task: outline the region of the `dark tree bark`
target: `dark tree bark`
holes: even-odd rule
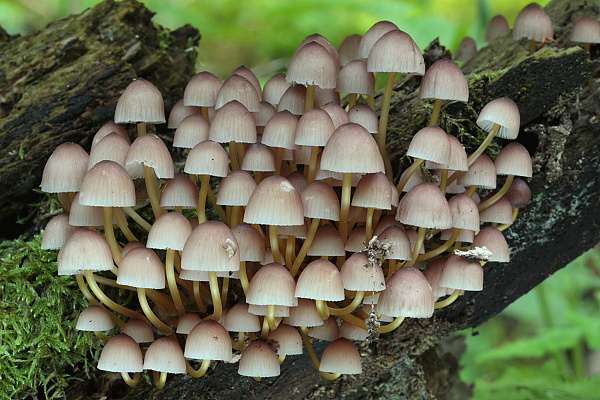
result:
[[[462,67],[470,84],[470,99],[467,104],[452,102],[443,107],[440,125],[463,141],[468,150],[476,147],[483,134],[475,125],[477,113],[489,100],[504,96],[516,100],[523,120],[519,139],[531,152],[534,162],[534,177],[529,181],[534,197],[506,234],[511,249],[512,261],[505,264],[489,263],[485,268],[485,291],[465,294],[449,308],[437,312],[431,320],[409,319],[398,330],[362,347],[364,373],[356,376],[345,376],[334,382],[322,380],[306,356],[289,357],[283,364],[280,377],[259,382],[237,375],[237,364],[218,364],[204,378],[171,377],[162,391],[143,384],[133,390],[116,384],[107,394],[110,398],[147,399],[203,398],[208,399],[270,398],[275,399],[443,399],[466,398],[457,379],[457,360],[441,341],[452,331],[478,326],[599,241],[600,233],[600,151],[598,71],[598,47],[593,45],[591,58],[577,45],[567,41],[571,25],[580,15],[600,16],[598,5],[591,0],[554,0],[546,9],[555,24],[557,44],[552,42],[530,57],[525,41],[514,42],[508,37],[500,37]],[[3,53],[8,55],[0,66],[0,92],[5,118],[1,121],[0,145],[9,152],[0,158],[0,175],[6,191],[2,196],[3,209],[24,197],[37,185],[44,160],[56,145],[68,140],[85,143],[102,122],[111,118],[117,96],[134,76],[141,75],[154,82],[173,103],[193,70],[194,52],[184,52],[199,39],[195,29],[187,27],[170,33],[147,22],[152,14],[132,0],[117,4],[108,1],[78,17],[55,22],[44,31],[13,39],[0,32]],[[393,99],[388,146],[395,168],[399,170],[406,162],[403,155],[414,132],[426,124],[430,111],[418,97],[418,78],[407,78],[398,83]],[[427,64],[451,55],[435,41],[426,51]],[[105,18],[120,21],[119,29],[107,27]],[[78,30],[65,30],[72,21],[80,21]],[[158,46],[162,39],[170,43],[168,48]],[[165,64],[178,65],[172,71]],[[19,148],[25,156],[19,159]]]
[[[4,188],[0,200],[0,220],[4,221],[0,236],[11,237],[6,227],[14,228],[13,221],[24,206],[38,198],[33,191],[39,184],[45,161],[58,145],[65,142],[74,142],[89,148],[93,134],[105,123],[112,120],[117,100],[124,89],[134,78],[142,77],[154,83],[162,92],[168,109],[182,97],[185,85],[194,72],[197,55],[196,47],[200,37],[197,29],[187,26],[171,31],[150,21],[154,14],[135,0],[119,2],[108,0],[78,15],[55,21],[42,30],[13,38],[0,29],[0,149],[0,182]]]

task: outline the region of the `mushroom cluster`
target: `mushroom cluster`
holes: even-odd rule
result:
[[[262,87],[250,69],[239,67],[223,82],[210,72],[200,72],[187,83],[182,100],[171,109],[167,126],[174,131],[171,144],[188,154],[183,167],[176,168],[164,139],[147,131],[148,125],[167,123],[161,94],[152,83],[140,78],[132,82],[119,99],[114,120],[98,130],[89,153],[73,142],[58,146],[46,164],[41,185],[42,191],[56,193],[67,211],[49,222],[43,237],[43,248],[58,249],[58,274],[73,275],[91,306],[81,312],[76,329],[94,331],[105,343],[97,368],[122,374],[126,384],[137,385],[144,370],[153,370],[155,387],[164,387],[168,373],[204,376],[213,361],[239,362],[239,374],[256,378],[277,376],[286,356],[307,352],[320,374],[327,379],[361,372],[361,359],[353,341],[373,340],[377,335],[397,329],[405,318],[430,318],[436,309],[448,306],[465,291],[482,291],[485,262],[508,262],[509,252],[502,231],[511,225],[532,194],[523,178],[532,177],[531,159],[526,149],[516,141],[504,147],[494,161],[483,152],[495,136],[515,140],[521,126],[518,108],[510,98],[493,99],[481,111],[476,124],[489,135],[479,149],[469,156],[459,141],[436,125],[444,100],[468,101],[468,83],[455,62],[443,58],[426,70],[422,54],[409,35],[387,20],[376,24],[363,36],[353,35],[343,42],[339,52],[322,35],[307,36],[291,59],[287,75],[277,74]],[[394,185],[385,145],[387,117],[395,74],[422,75],[420,98],[435,100],[430,124],[415,133],[406,154],[415,160]],[[380,118],[374,111],[375,74],[388,72]],[[108,286],[136,293],[139,304],[126,307],[105,292]],[[319,359],[312,347],[312,340],[331,341]],[[121,124],[136,124],[138,137],[132,142]],[[506,177],[500,189],[496,189],[498,175]],[[152,210],[152,219],[141,211],[146,206]],[[490,193],[480,200],[477,189]],[[348,104],[339,101],[347,94]]]

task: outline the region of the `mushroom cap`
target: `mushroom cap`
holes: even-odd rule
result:
[[[362,370],[361,362],[359,352],[351,341],[345,338],[338,338],[329,344],[325,349],[322,356],[319,370],[324,372],[350,374],[360,374]]]
[[[183,104],[183,100],[178,100],[175,104],[171,110],[167,123],[167,129],[176,129],[183,120],[187,117],[191,115],[201,115],[202,111],[201,107],[195,106],[186,106]]]
[[[113,261],[111,252],[109,247],[103,236],[97,232],[86,228],[79,228],[73,232],[61,248],[58,254],[57,259],[58,275],[67,275],[82,274],[85,270],[100,271],[105,271],[113,268]]]
[[[209,107],[214,106],[215,104],[217,94],[223,83],[213,74],[207,71],[202,71],[192,77],[186,86],[183,98],[184,105],[194,106]]]
[[[300,47],[299,47],[291,59],[288,68],[286,79],[289,83],[313,85],[326,89],[332,89],[336,87],[336,77],[339,67],[339,61],[335,59],[325,47],[315,41],[312,41]]]
[[[359,57],[363,59],[367,59],[374,44],[385,34],[390,31],[398,29],[397,25],[389,21],[379,21],[369,28],[369,29],[363,36],[359,44],[359,50],[358,48]]]
[[[49,193],[56,193],[75,192],[79,191],[84,175],[86,174],[89,157],[88,153],[80,146],[74,143],[63,143],[57,147],[47,161],[44,168],[40,186],[42,191]]]
[[[244,216],[244,222],[252,224],[279,225],[304,225],[304,220],[303,209],[301,197],[297,191],[289,181],[283,177],[274,175],[266,178],[259,184],[250,197]]]
[[[286,79],[286,74],[280,73],[272,76],[265,84],[263,88],[263,96],[264,100],[275,106],[278,105],[283,95],[290,86],[292,86]],[[281,107],[278,111],[282,111]]]
[[[372,72],[367,71],[367,63],[363,60],[354,59],[354,60],[347,63],[339,72],[337,78],[336,91],[342,93],[353,93],[374,96],[375,84],[375,78]]]
[[[381,292],[376,309],[377,312],[386,315],[396,317],[429,318],[433,315],[434,307],[434,299],[432,289],[424,275],[418,269],[411,267],[405,267],[396,271],[392,277],[387,282],[387,286],[385,290]]]
[[[419,48],[411,37],[407,33],[400,30],[392,30],[381,36],[373,46],[369,54],[367,62],[367,70],[370,72],[393,72],[405,74],[420,75],[425,74],[425,64],[423,56]]]
[[[242,103],[234,99],[221,106],[216,112],[210,122],[208,139],[220,143],[227,143],[233,141],[240,143],[255,143],[257,139],[256,127],[254,118],[250,110]]]
[[[174,134],[173,147],[188,148],[192,148],[197,144],[208,139],[209,125],[208,121],[201,115],[197,114],[193,114],[184,118],[177,127]]]
[[[45,227],[40,248],[47,250],[55,250],[60,249],[70,236],[78,227],[69,224],[69,214],[65,213],[61,213],[52,218]]]
[[[266,123],[263,134],[262,133],[261,143],[273,147],[278,147],[288,149],[296,149],[297,147],[294,142],[298,120],[289,110],[284,110],[277,113]]]
[[[125,333],[121,333],[112,337],[104,346],[99,358],[97,368],[101,370],[113,372],[143,372],[143,356],[140,348],[137,342]]]
[[[385,279],[381,266],[375,263],[370,263],[367,256],[362,253],[355,253],[343,262],[340,272],[345,289],[355,291],[380,291],[385,289]]]
[[[180,213],[174,212],[170,212],[162,215],[156,220],[150,229],[147,241],[147,247],[154,249],[162,249],[183,250],[186,241],[192,231],[191,225],[188,219]]]
[[[162,337],[151,343],[145,354],[143,367],[146,369],[176,374],[184,374],[186,371],[186,362],[180,345],[174,340],[168,337]]]
[[[437,186],[431,183],[423,183],[414,187],[400,200],[397,211],[396,219],[406,225],[411,225],[425,228],[446,229],[452,227],[452,219],[448,203],[441,191]]]
[[[172,158],[165,144],[157,135],[151,134],[145,134],[135,139],[128,150],[125,159],[125,168],[132,178],[140,178],[144,176],[144,167],[149,167],[153,169],[157,177],[163,179],[169,179],[174,177],[174,167]]]
[[[250,281],[246,295],[247,302],[251,304],[262,305],[282,305],[291,307],[297,304],[294,293],[296,285],[294,279],[287,268],[280,264],[276,263],[270,263],[261,267],[255,274]]]
[[[130,207],[136,205],[136,196],[134,184],[126,170],[116,162],[110,161],[101,161],[92,167],[85,175],[82,181],[80,189],[79,198],[80,204],[90,206],[113,207]]]
[[[227,153],[220,144],[210,140],[206,140],[196,145],[189,153],[184,166],[184,172],[191,174],[201,174],[222,177],[227,176],[229,168],[229,157]]]
[[[469,97],[469,90],[466,78],[456,63],[448,59],[440,59],[433,63],[425,73],[422,78],[420,86],[419,97],[423,99],[430,99],[453,100],[467,102]]]
[[[219,221],[207,221],[198,225],[192,232],[185,243],[181,257],[181,267],[186,270],[197,271],[238,271],[240,262],[239,246],[233,233],[227,225]]]
[[[276,329],[270,332],[267,339],[273,341],[277,342],[277,354],[282,355],[282,354],[291,355],[298,355],[303,353],[302,338],[298,331],[293,327],[287,324],[280,324]]]
[[[518,40],[523,37],[538,42],[542,42],[547,38],[553,38],[554,31],[551,19],[541,6],[536,3],[531,3],[523,8],[517,16],[513,25],[512,34],[513,39]]]
[[[111,313],[102,307],[97,305],[91,305],[84,309],[79,315],[77,320],[76,329],[83,331],[107,331],[113,328],[114,324],[111,318]]]
[[[250,112],[258,112],[260,109],[260,100],[258,92],[254,86],[246,77],[232,73],[223,83],[217,94],[215,102],[215,110],[219,110],[226,104],[232,101],[237,101],[245,107]]]
[[[172,209],[178,206],[187,209],[192,209],[197,207],[199,194],[195,184],[190,179],[188,175],[180,173],[174,175],[174,178],[168,180],[161,191],[160,204],[160,208]]]
[[[295,296],[298,297],[329,301],[340,301],[345,298],[342,278],[340,272],[334,264],[326,260],[320,259],[311,262],[303,270],[298,278],[296,285]]]
[[[344,173],[367,173],[384,172],[383,160],[376,142],[372,135],[363,126],[353,123],[347,123],[337,128],[326,143],[322,155],[320,168],[326,170]]]
[[[112,132],[106,135],[91,148],[90,155],[88,161],[88,170],[92,168],[97,163],[104,160],[109,160],[114,161],[123,166],[125,166],[126,155],[130,147],[129,140],[124,138],[123,136],[115,132]]]
[[[492,17],[487,26],[485,34],[485,38],[486,42],[491,42],[499,36],[510,32],[510,28],[507,19],[502,15],[499,14]]]
[[[360,58],[359,49],[360,43],[362,39],[362,35],[358,34],[352,34],[345,37],[342,41],[338,47],[338,52],[340,59],[340,64],[343,66],[347,64],[352,61]]]
[[[222,325],[215,321],[211,320],[203,320],[194,326],[187,337],[184,350],[184,356],[189,359],[204,360],[220,360],[228,362],[232,360],[233,356],[232,351],[232,345],[229,333]]]
[[[600,43],[600,23],[594,18],[590,16],[581,16],[574,24],[570,36],[570,40],[574,42],[593,43]]]
[[[496,175],[511,175],[527,177],[532,177],[532,160],[530,155],[526,148],[520,143],[516,142],[512,142],[501,149],[494,162],[496,169]]]
[[[256,182],[247,171],[241,169],[230,172],[227,177],[223,178],[219,186],[218,190],[217,205],[246,206],[251,195],[257,186]]]
[[[496,136],[507,139],[515,139],[518,135],[520,124],[520,114],[517,106],[515,102],[508,98],[498,98],[487,103],[481,111],[477,120],[477,125],[485,131],[490,132],[495,124],[501,125],[497,132]]]
[[[166,122],[162,95],[158,89],[150,82],[142,78],[138,78],[130,83],[120,97],[116,105],[114,121],[118,124],[125,123],[133,123],[144,122],[152,124],[160,124]]]
[[[166,279],[164,267],[156,253],[151,249],[144,247],[139,247],[133,249],[124,255],[120,263],[117,278],[117,284],[126,285],[138,288],[159,289],[164,289],[166,285]]]
[[[239,363],[238,373],[243,376],[262,377],[269,377],[278,376],[280,373],[280,363],[276,352],[271,348],[267,342],[260,340],[252,341],[243,351]]]

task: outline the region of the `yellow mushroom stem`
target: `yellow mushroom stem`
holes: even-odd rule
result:
[[[122,207],[123,211],[128,215],[141,227],[145,230],[149,232],[152,226],[151,224],[146,221],[134,210],[130,207]]]
[[[240,276],[240,283],[241,283],[244,294],[246,296],[249,284],[246,267],[246,261],[240,261],[240,268],[239,272]]]
[[[232,206],[230,221],[230,227],[233,227],[238,224],[238,221],[240,221],[240,213],[242,209],[242,206]]]
[[[104,229],[105,233],[106,241],[110,248],[113,259],[118,266],[122,258],[121,253],[121,249],[116,240],[114,232],[113,227],[112,207],[103,207],[104,225]],[[117,269],[113,267],[113,272],[116,274]]]
[[[436,302],[434,307],[437,309],[443,308],[451,304],[459,297],[461,293],[461,289],[455,289],[452,294],[445,299],[441,301]]]
[[[281,264],[282,264],[281,254],[279,249],[279,245],[277,227],[276,225],[269,225],[269,236],[272,255],[274,262]]]
[[[352,173],[344,173],[343,176],[340,213],[339,230],[343,243],[345,244],[347,240],[348,232],[348,220],[350,204],[351,190],[352,177]]]
[[[211,189],[209,185],[207,187],[207,196],[213,208],[214,208],[222,222],[226,222],[228,220],[226,212],[225,212],[221,206],[217,204],[217,200],[215,195]]]
[[[392,169],[390,160],[387,152],[386,145],[387,128],[389,116],[390,104],[396,72],[389,72],[383,96],[379,123],[378,132],[376,136],[376,140],[379,147],[380,153],[383,159],[385,167],[385,172],[388,179],[392,180]]]
[[[100,339],[105,342],[107,342],[110,338],[111,337],[107,336],[103,333],[99,331],[94,331],[94,334]]]
[[[307,180],[308,185],[312,184],[315,180],[317,167],[317,158],[318,154],[319,146],[311,146],[310,158],[309,163],[309,167],[308,171]]]
[[[127,221],[120,209],[115,209],[113,213],[114,216],[120,229],[127,239],[129,241],[139,241],[129,228],[127,222]]]
[[[159,188],[157,178],[152,168],[145,165],[143,167],[144,172],[144,176],[147,192],[153,213],[156,220],[162,215],[164,210],[161,209],[159,205]]]
[[[238,351],[243,349],[245,342],[245,333],[243,332],[238,332],[237,339],[238,340],[232,340],[232,347],[234,350],[238,350]]]
[[[413,163],[403,174],[397,186],[397,190],[399,194],[402,194],[402,191],[408,181],[410,177],[424,161],[424,159],[416,158]]]
[[[313,218],[310,225],[308,230],[307,235],[294,262],[291,266],[290,271],[292,277],[295,277],[311,245],[320,222],[320,218]]]
[[[285,265],[289,266],[293,265],[293,257],[295,253],[295,237],[291,235],[288,235],[287,238],[285,250]]]
[[[327,320],[328,319],[330,315],[329,308],[324,300],[315,300],[317,310],[319,314],[323,320]]]
[[[432,113],[430,119],[428,126],[436,126],[438,123],[439,115],[441,110],[441,106],[443,101],[442,99],[435,99]]]
[[[221,298],[221,302],[222,304],[226,304],[229,287],[230,279],[229,277],[223,277],[222,281]]]
[[[529,39],[529,51],[530,55],[534,54],[537,50],[537,45],[535,40],[533,39]]]
[[[148,302],[146,294],[145,288],[137,288],[138,299],[144,313],[150,322],[160,331],[165,334],[170,336],[173,340],[178,341],[171,327],[166,324],[158,318],[152,310]]]
[[[135,387],[139,382],[140,381],[141,373],[139,372],[134,373],[133,378],[130,376],[128,372],[121,372],[121,375],[124,381],[127,385],[131,387]]]
[[[80,290],[83,294],[90,304],[99,306],[103,307],[101,302],[100,302],[94,297],[85,283],[83,274],[76,274],[76,280]],[[109,312],[112,321],[116,324],[121,328],[125,327],[125,322],[123,321],[117,316],[111,312]]]
[[[194,370],[194,369],[186,360],[186,370],[187,374],[193,377],[200,377],[204,375],[208,369],[210,365],[210,360],[202,360],[201,366],[198,370]]]
[[[308,111],[314,107],[314,99],[315,95],[316,85],[307,85],[306,88],[307,89],[306,93],[305,102],[305,106],[304,108],[305,112]]]
[[[456,228],[453,228],[451,235],[445,243],[430,251],[420,255],[417,257],[417,261],[421,261],[430,259],[444,252],[452,246],[458,236],[460,229]]]
[[[505,230],[513,224],[516,219],[519,211],[519,209],[515,207],[514,209],[513,207],[512,218],[512,223],[508,224],[503,224],[498,226],[497,229],[501,231]]]
[[[276,175],[280,175],[284,155],[285,151],[285,148],[278,147],[276,148],[275,159],[275,165],[276,169],[274,173]]]
[[[167,372],[162,371],[158,372],[159,371],[153,371],[153,377],[154,385],[156,389],[160,389],[164,388],[165,384],[166,384]]]
[[[352,108],[357,103],[358,95],[357,93],[350,93],[349,95],[349,99],[348,108]]]
[[[209,180],[210,182],[210,175],[204,174],[200,174],[200,188],[197,209],[198,219],[198,223],[201,224],[207,221],[206,214],[206,201],[210,187]]]
[[[425,236],[427,229],[422,227],[419,227],[417,237],[415,241],[414,246],[412,250],[412,255],[410,260],[406,262],[405,266],[413,266],[418,259],[420,249],[422,247]]]
[[[176,313],[176,308],[170,297],[158,291],[149,288],[146,292],[147,296],[158,306],[160,311],[166,313],[171,314]],[[121,289],[133,291],[137,291],[137,288],[131,286],[118,284],[115,280],[99,276],[94,276],[95,280],[97,283]]]
[[[267,308],[267,314],[265,318],[266,318],[269,328],[271,331],[276,329],[277,327],[277,322],[275,316],[275,312],[276,306],[274,305],[268,305]]]
[[[230,140],[229,145],[229,153],[231,165],[231,170],[234,171],[240,169],[239,158],[238,159],[237,149],[238,149],[235,142]]]
[[[373,227],[373,222],[374,208],[370,207],[368,208],[367,209],[366,217],[365,232],[365,239],[366,239],[365,243],[369,243],[372,237]]]
[[[168,248],[166,251],[166,262],[165,266],[166,270],[167,283],[171,297],[172,298],[180,318],[185,314],[185,307],[181,299],[181,296],[177,284],[175,275],[174,260],[175,250]]]
[[[348,314],[354,311],[361,303],[364,296],[364,291],[357,291],[353,300],[349,305],[343,308],[335,308],[329,307],[328,313],[332,315],[341,315]]]
[[[285,361],[286,355],[287,354],[280,354],[278,355],[279,363],[281,364]]]
[[[267,320],[267,316],[265,316],[262,321],[261,338],[264,340],[266,340],[270,331],[269,325]]]
[[[145,134],[146,134],[147,129],[146,128],[146,122],[138,122],[137,125],[137,131],[138,137],[142,136]]]
[[[334,380],[340,377],[342,375],[339,373],[328,373],[320,371],[320,362],[315,352],[309,337],[308,334],[308,327],[301,326],[301,332],[302,338],[310,358],[313,364],[319,373],[322,377],[328,380]]]
[[[146,319],[143,315],[128,308],[122,306],[116,303],[109,298],[101,289],[98,285],[95,278],[94,273],[90,270],[84,270],[84,274],[89,286],[94,294],[98,299],[102,303],[109,308],[129,318],[134,319],[138,319],[146,321]]]
[[[201,287],[205,287],[198,281],[193,281],[193,296],[199,311],[203,313],[207,311],[206,306],[203,304],[201,292]]]
[[[511,186],[515,176],[513,175],[508,175],[504,184],[501,189],[489,198],[478,205],[478,209],[480,212],[492,206],[493,205],[504,196]]]
[[[441,172],[440,183],[439,188],[440,186],[440,189],[444,195],[446,194],[447,186],[448,186],[447,182],[448,178],[448,169],[442,169]]]
[[[381,326],[377,329],[382,333],[388,333],[398,328],[402,323],[405,319],[405,317],[397,317],[390,323],[386,325]]]
[[[222,305],[219,287],[218,280],[217,276],[215,271],[208,271],[209,285],[213,306],[213,313],[205,319],[211,319],[218,322],[222,315]]]

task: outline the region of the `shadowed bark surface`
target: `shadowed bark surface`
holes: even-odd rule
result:
[[[470,84],[470,99],[467,104],[452,102],[443,105],[440,126],[461,139],[468,151],[475,148],[484,135],[475,124],[477,114],[485,104],[496,97],[510,97],[520,106],[522,127],[518,140],[528,148],[534,160],[534,176],[529,182],[534,198],[505,233],[511,248],[512,262],[486,264],[484,292],[468,293],[429,320],[407,320],[400,329],[360,348],[364,373],[329,382],[321,378],[306,355],[290,357],[283,363],[281,377],[257,381],[237,375],[237,364],[216,364],[205,377],[171,376],[162,391],[144,384],[132,389],[106,375],[99,375],[100,384],[82,383],[71,388],[71,398],[92,398],[98,390],[109,398],[146,399],[202,398],[207,399],[459,399],[468,397],[468,389],[459,383],[454,345],[441,341],[452,331],[480,325],[600,240],[600,135],[599,122],[598,47],[592,47],[592,60],[579,46],[567,41],[571,23],[582,15],[600,16],[600,11],[594,1],[555,0],[546,8],[555,25],[557,44],[551,43],[530,57],[526,42],[500,37],[462,67]],[[6,188],[1,198],[5,206],[12,206],[17,198],[30,197],[31,189],[37,186],[45,159],[58,144],[68,140],[86,144],[102,123],[111,118],[117,97],[132,78],[140,75],[156,84],[167,98],[167,109],[180,96],[186,81],[193,73],[195,52],[186,52],[200,37],[193,28],[185,27],[171,33],[150,23],[151,13],[135,2],[115,3],[108,1],[78,17],[54,22],[45,31],[11,39],[0,30],[0,45],[13,49],[0,66],[0,92],[4,117],[0,122],[0,145],[9,151],[0,158],[0,177]],[[427,123],[431,111],[418,96],[419,78],[400,79],[392,100],[388,145],[396,173],[409,163],[403,155],[413,134]],[[451,55],[435,41],[426,51],[427,65]],[[107,18],[134,24],[112,29],[104,22]],[[80,24],[80,32],[65,29],[70,23]],[[172,73],[165,64],[178,65]],[[325,345],[317,341],[318,354]],[[40,47],[26,46],[39,41]],[[56,76],[70,76],[60,81]]]
[[[37,199],[32,190],[38,188],[45,161],[58,145],[65,142],[74,142],[88,148],[94,133],[105,123],[112,120],[117,100],[124,89],[134,78],[142,77],[154,83],[162,92],[168,109],[182,97],[185,84],[195,70],[196,48],[200,37],[197,29],[187,26],[171,31],[150,21],[154,14],[138,2],[131,0],[119,2],[108,0],[79,15],[55,21],[42,30],[13,38],[0,30],[0,135],[0,183],[4,186],[0,200],[0,218],[5,224],[0,236],[7,237],[6,222],[11,229],[17,214],[27,204]]]

